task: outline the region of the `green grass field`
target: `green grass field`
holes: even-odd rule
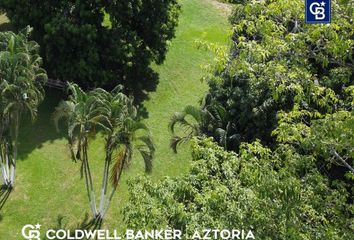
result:
[[[20,142],[20,154],[17,169],[16,187],[0,212],[0,240],[16,240],[21,239],[21,229],[23,225],[41,223],[42,230],[57,227],[57,217],[64,217],[64,221],[68,227],[74,227],[84,219],[89,209],[83,179],[80,179],[80,164],[72,162],[69,157],[64,131],[60,133],[56,132],[50,120],[50,116],[63,93],[48,90],[46,101],[41,106],[38,120],[32,126],[28,120],[22,123]],[[150,99],[144,103],[149,113],[149,117],[145,120],[151,130],[157,149],[152,178],[157,180],[167,176],[175,176],[185,173],[189,167],[190,152],[188,145],[182,146],[178,155],[173,154],[169,147],[170,134],[167,128],[169,120],[173,112],[181,110],[185,105],[194,104],[201,98],[207,89],[207,84],[200,81],[203,74],[202,65],[214,60],[210,53],[195,49],[194,40],[201,39],[215,43],[228,44],[229,27],[225,11],[213,4],[211,0],[180,0],[182,11],[176,37],[172,42],[165,63],[160,66],[153,66],[160,73],[160,82],[156,92],[150,94]],[[132,166],[123,173],[123,179],[102,227],[110,229],[124,229],[121,211],[128,199],[127,187],[125,183],[127,179],[144,174],[142,159],[136,154]],[[98,137],[90,142],[90,157],[98,195],[103,163],[103,140]]]

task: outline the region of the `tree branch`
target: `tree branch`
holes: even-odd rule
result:
[[[336,151],[332,149],[331,151],[333,155],[345,165],[354,175],[354,168],[343,159]]]

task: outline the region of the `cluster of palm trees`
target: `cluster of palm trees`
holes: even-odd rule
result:
[[[3,186],[9,189],[14,188],[17,155],[18,149],[18,138],[20,127],[21,116],[26,112],[30,113],[32,120],[36,119],[38,106],[44,98],[44,94],[43,85],[47,79],[46,71],[41,67],[42,60],[38,53],[39,51],[39,45],[35,42],[27,40],[32,29],[28,27],[18,34],[11,32],[0,32],[0,164]]]
[[[124,168],[130,165],[134,150],[140,152],[144,161],[147,173],[152,170],[152,161],[155,150],[148,128],[138,120],[137,111],[133,103],[133,98],[129,97],[122,92],[122,86],[118,86],[110,92],[100,88],[85,92],[77,84],[68,84],[68,89],[70,93],[68,100],[60,102],[53,115],[56,128],[59,129],[59,121],[65,118],[67,127],[68,139],[72,159],[81,162],[81,171],[85,181],[90,208],[95,220],[102,220],[109,207],[117,187]],[[43,101],[45,93],[43,88],[48,76],[42,66],[42,59],[39,55],[39,45],[35,42],[27,40],[32,29],[29,27],[17,34],[10,32],[0,32],[0,175],[4,186],[10,190],[14,187],[19,134],[22,115],[26,112],[31,115],[31,119],[35,120],[39,104]],[[90,140],[98,131],[105,135],[105,143],[104,147],[105,155],[99,205],[96,200],[93,180],[90,165],[88,150]],[[108,187],[110,180],[112,187]]]
[[[60,120],[64,118],[67,124],[68,141],[70,148],[71,155],[74,161],[80,161],[82,172],[85,178],[87,194],[91,211],[96,220],[103,219],[108,209],[119,182],[123,169],[129,165],[132,159],[134,149],[140,152],[143,158],[147,172],[152,171],[152,161],[155,149],[147,126],[139,121],[137,117],[137,110],[133,104],[133,99],[122,93],[122,86],[118,86],[110,92],[100,88],[95,89],[89,92],[84,92],[77,84],[69,84],[68,88],[71,93],[68,100],[60,102],[53,115],[54,122],[57,128]],[[96,200],[92,175],[90,165],[88,150],[90,139],[99,131],[103,133],[105,137],[105,156],[102,180],[101,195],[99,205],[96,204]],[[112,186],[110,192],[108,186],[109,179]]]

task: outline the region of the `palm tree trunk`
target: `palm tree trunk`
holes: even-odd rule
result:
[[[8,158],[8,154],[6,150],[6,147],[5,149],[3,148],[2,150],[1,148],[0,159],[0,167],[2,171],[3,179],[3,183],[4,185],[8,185],[9,183],[9,177]]]
[[[0,167],[2,171],[3,180],[3,184],[6,185],[7,181],[7,176],[5,170],[5,166],[3,164],[3,153],[1,150],[0,155]]]
[[[97,216],[97,209],[95,199],[93,184],[91,173],[88,160],[87,145],[88,144],[87,141],[86,137],[84,137],[83,146],[82,146],[84,166],[85,173],[86,187],[88,192],[88,196],[90,204],[91,209],[93,214],[96,219]]]
[[[115,192],[116,192],[118,185],[117,183],[117,186],[114,187],[112,191],[108,200],[107,204],[102,213],[102,218],[104,217],[107,211],[108,210],[112,200]],[[120,164],[119,168],[118,183],[119,181],[119,180],[123,171],[123,168],[125,164],[127,151],[125,148],[125,151],[124,156]]]
[[[18,141],[19,127],[19,123],[20,115],[19,110],[16,110],[15,113],[15,124],[14,129],[15,127],[14,136],[14,141],[13,154],[11,164],[11,178],[10,182],[12,187],[13,187],[15,182],[16,164],[18,147]]]
[[[111,159],[111,152],[110,150],[106,150],[106,156],[104,169],[102,181],[101,197],[100,200],[99,212],[101,216],[102,218],[105,205],[107,192],[108,180],[109,170]]]
[[[8,146],[5,146],[5,155],[4,155],[6,159],[6,163],[5,168],[7,176],[7,185],[8,185],[10,181],[10,177],[9,179],[10,176],[9,163],[9,153]]]

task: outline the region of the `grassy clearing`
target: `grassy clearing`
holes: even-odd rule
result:
[[[80,177],[80,166],[69,159],[64,133],[56,133],[49,119],[62,94],[54,91],[49,91],[47,99],[41,106],[39,118],[33,126],[25,120],[21,134],[20,153],[18,165],[17,186],[0,213],[0,239],[9,240],[21,239],[21,229],[24,224],[42,224],[44,230],[57,226],[57,218],[62,216],[69,227],[73,227],[82,221],[89,212],[85,191],[84,182]],[[203,73],[200,66],[212,60],[213,56],[209,53],[197,50],[194,45],[194,40],[201,39],[216,43],[227,44],[229,27],[227,21],[227,16],[208,0],[180,0],[182,7],[182,13],[176,39],[173,40],[165,62],[162,66],[154,66],[161,76],[157,91],[151,94],[145,105],[149,112],[149,118],[145,120],[151,129],[157,149],[152,178],[157,180],[167,176],[175,176],[186,172],[189,167],[190,154],[188,145],[182,146],[178,155],[173,154],[168,146],[170,135],[167,128],[170,117],[175,111],[180,111],[186,104],[195,104],[203,95],[207,88],[206,84],[199,81]],[[122,229],[124,228],[120,211],[127,200],[127,187],[125,183],[127,179],[143,174],[143,162],[137,154],[130,169],[125,171],[122,182],[109,211],[104,227]],[[103,151],[102,138],[98,137],[90,142],[90,156],[93,171],[97,184],[97,195],[99,187],[101,173],[103,166]]]

